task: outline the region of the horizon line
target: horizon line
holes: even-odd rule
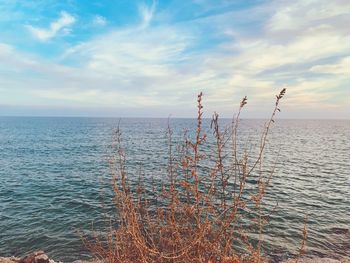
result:
[[[131,116],[127,117],[117,116],[80,116],[72,115],[66,116],[54,115],[50,116],[40,115],[0,115],[0,118],[86,118],[109,119],[197,119],[197,117],[157,117],[147,116],[149,117],[141,116]],[[330,120],[340,120],[349,121],[350,119],[350,118],[312,118],[284,117],[282,118],[276,118],[279,120],[325,120],[323,121]],[[269,117],[264,118],[248,117],[241,117],[240,119],[256,120],[260,120],[269,119]],[[219,116],[220,119],[226,119],[224,120],[232,119],[235,117],[221,117]],[[201,119],[213,119],[210,117],[204,117]]]

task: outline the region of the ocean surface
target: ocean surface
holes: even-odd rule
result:
[[[79,233],[103,229],[110,213],[111,191],[109,166],[108,161],[111,156],[111,147],[113,133],[118,123],[123,133],[123,140],[126,150],[130,174],[136,177],[140,174],[147,180],[151,177],[160,178],[165,174],[167,159],[167,141],[166,132],[168,119],[135,119],[87,118],[11,117],[0,117],[0,256],[23,255],[34,250],[41,249],[54,259],[69,262],[89,256],[82,244]],[[296,255],[300,246],[305,215],[308,215],[307,225],[308,229],[307,248],[308,255],[338,258],[350,255],[350,120],[277,120],[269,137],[269,151],[272,155],[268,162],[276,158],[276,169],[268,194],[268,200],[274,200],[277,205],[264,235],[264,239],[268,245],[266,249],[273,262]],[[243,144],[258,145],[264,120],[242,120],[241,131]],[[192,130],[195,126],[195,119],[171,119],[170,123],[174,133],[174,140],[180,139],[184,129]],[[210,135],[209,120],[204,120],[205,128]],[[223,120],[223,125],[227,124],[230,120]]]

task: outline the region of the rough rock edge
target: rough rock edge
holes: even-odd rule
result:
[[[0,263],[13,263],[18,262],[20,258],[15,257],[11,256],[13,257],[0,257]]]
[[[282,263],[296,263],[294,262],[303,263],[350,263],[350,260],[345,258],[340,260],[337,260],[329,258],[302,258],[297,261],[296,259],[289,259],[285,261],[281,262]],[[0,257],[0,263],[18,263],[25,258],[30,256],[34,254],[34,253],[22,258],[14,257],[15,256],[9,257]],[[76,260],[72,263],[92,263],[97,261],[95,261]],[[63,263],[61,262],[55,261],[49,258],[48,262],[51,263]],[[36,256],[47,255],[43,253]],[[104,261],[98,261],[96,262],[102,263],[104,263]]]
[[[21,258],[15,257],[14,256],[10,257],[0,257],[0,263],[63,263],[61,262],[56,262],[48,257],[45,253],[46,252],[39,250],[41,251],[36,251],[32,253]]]
[[[328,258],[324,258],[314,257],[312,258],[302,258],[298,260],[296,259],[289,259],[285,261],[280,262],[282,263],[350,263],[350,261],[347,259],[346,258],[339,260]]]

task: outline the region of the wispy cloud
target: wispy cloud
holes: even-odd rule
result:
[[[153,17],[156,7],[157,4],[156,0],[153,0],[151,5],[149,6],[143,3],[139,5],[139,12],[141,16],[142,21],[141,24],[142,27],[145,27],[149,25]]]
[[[296,32],[300,29],[304,30],[306,28],[322,25],[326,25],[330,23],[334,24],[342,20],[341,16],[347,16],[349,13],[350,3],[349,1],[339,0],[330,1],[324,0],[291,1],[284,1],[276,2],[275,6],[279,9],[272,16],[268,24],[267,25],[271,31],[291,31]]]
[[[348,56],[334,63],[329,64],[325,64],[313,66],[310,70],[312,72],[327,74],[344,75],[349,75],[350,73],[350,56]]]
[[[95,15],[93,19],[93,24],[96,26],[105,26],[107,23],[107,19],[104,17],[100,15]]]
[[[57,34],[61,33],[65,35],[70,33],[71,29],[70,30],[70,26],[76,22],[76,18],[70,14],[64,11],[63,10],[60,14],[60,18],[50,24],[49,28],[46,29],[42,28],[35,27],[31,25],[27,25],[28,30],[29,30],[34,37],[41,41],[46,41],[50,39],[55,37]]]

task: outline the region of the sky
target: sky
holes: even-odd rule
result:
[[[267,118],[274,105],[275,95],[284,87],[288,91],[281,104],[281,118],[350,118],[350,0],[288,0],[282,1],[246,0],[144,0],[25,0],[0,0],[0,115],[15,116],[91,116],[126,117],[196,117],[196,95],[202,91],[205,115],[209,117],[215,110],[223,117],[230,117],[235,113],[242,97],[248,96],[248,103],[243,115],[248,118]]]

